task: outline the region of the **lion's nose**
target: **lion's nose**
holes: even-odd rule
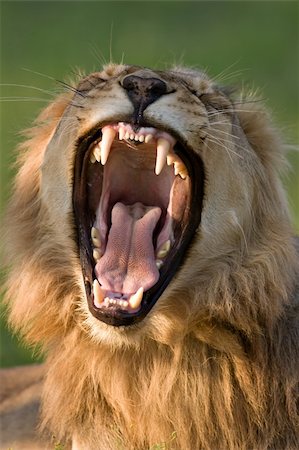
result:
[[[151,76],[145,71],[138,71],[133,74],[125,76],[121,83],[123,87],[126,91],[134,107],[134,122],[138,124],[142,121],[143,112],[150,104],[154,102],[167,93],[167,84],[162,80],[158,78]]]

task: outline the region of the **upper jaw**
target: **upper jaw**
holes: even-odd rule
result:
[[[200,215],[195,210],[191,213],[193,202],[193,191],[202,194],[203,176],[199,183],[195,182],[193,158],[201,165],[198,158],[187,156],[187,149],[182,147],[172,134],[154,127],[141,127],[137,128],[126,122],[112,122],[101,127],[84,137],[78,147],[75,172],[81,174],[80,181],[75,179],[74,188],[74,208],[78,234],[81,263],[85,280],[87,297],[90,311],[96,317],[105,322],[116,326],[132,324],[144,318],[167,286],[183,258],[187,247],[200,220]],[[120,220],[124,220],[124,228],[133,242],[129,250],[122,241],[116,246],[117,236],[121,231]],[[101,186],[97,187],[100,200],[97,207],[91,204],[97,203],[88,187],[92,182],[95,177]],[[136,173],[142,173],[142,179],[146,179],[146,186],[140,185]],[[173,189],[179,192],[178,199],[174,200]],[[116,263],[126,257],[124,265]],[[140,253],[145,253],[142,263]],[[120,178],[119,184],[114,180]]]

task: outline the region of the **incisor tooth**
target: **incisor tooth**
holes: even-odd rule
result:
[[[103,128],[103,132],[101,144],[101,162],[103,166],[107,161],[109,155],[110,149],[116,134],[116,132],[113,128],[107,127],[108,128]]]
[[[164,258],[168,253],[170,249],[171,244],[170,240],[167,240],[161,247],[157,254],[157,257],[160,258]]]
[[[96,262],[100,260],[102,256],[102,253],[100,249],[99,248],[95,248],[94,250],[93,248],[93,257]]]
[[[132,132],[130,135],[130,139],[133,140],[134,140],[134,134]]]
[[[139,141],[139,137],[136,133],[134,139],[135,141]]]
[[[135,294],[131,296],[129,300],[129,305],[130,303],[131,308],[135,309],[139,307],[141,303],[143,296],[143,287],[140,287]]]
[[[104,296],[104,292],[100,286],[98,281],[96,278],[93,283],[94,302],[94,303],[96,307],[100,307],[104,300],[105,294]]]
[[[155,171],[156,175],[160,174],[166,162],[168,153],[171,146],[171,145],[168,140],[167,140],[163,138],[159,138],[157,141],[157,151],[156,162]]]

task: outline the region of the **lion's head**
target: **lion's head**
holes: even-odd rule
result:
[[[21,167],[16,183],[16,189],[9,215],[10,250],[17,273],[13,272],[11,292],[15,303],[13,315],[29,331],[42,316],[55,315],[51,328],[63,329],[78,320],[98,339],[113,336],[125,341],[130,335],[155,334],[162,317],[177,318],[181,330],[201,312],[203,316],[220,307],[215,304],[216,288],[223,276],[236,275],[242,266],[248,264],[253,255],[258,258],[259,247],[268,245],[269,237],[280,240],[277,229],[288,231],[288,215],[276,172],[283,159],[278,138],[268,124],[265,112],[250,99],[233,100],[202,72],[181,68],[164,71],[155,71],[135,66],[109,65],[101,72],[94,73],[82,79],[72,93],[60,97],[42,113],[36,127],[29,131],[30,138],[21,157]],[[279,313],[279,305],[273,304],[271,314]],[[254,284],[256,267],[249,272]],[[267,305],[261,305],[267,321]],[[209,299],[210,293],[214,297],[212,305]],[[220,286],[218,294],[225,297]],[[248,277],[243,287],[248,289]],[[232,311],[237,305],[228,304]]]

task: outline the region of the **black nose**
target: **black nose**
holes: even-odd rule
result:
[[[154,102],[158,99],[163,95],[167,93],[167,86],[165,82],[159,78],[136,75],[126,75],[122,81],[122,87],[126,90],[129,97],[134,107],[134,122],[139,125],[142,120],[143,113],[147,106]]]

